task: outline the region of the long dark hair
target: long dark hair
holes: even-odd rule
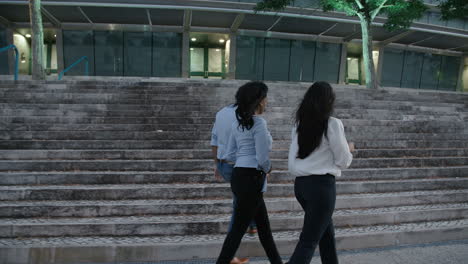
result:
[[[256,110],[263,99],[267,97],[268,87],[262,82],[257,81],[253,81],[245,84],[241,86],[238,90],[236,94],[236,103],[237,107],[236,112],[236,117],[239,123],[239,126],[248,130],[252,128],[254,124],[253,116]]]
[[[297,129],[299,150],[297,154],[298,158],[303,159],[312,153],[321,143],[323,135],[327,138],[328,125],[328,121],[333,111],[334,107],[335,95],[332,88],[328,82],[316,82],[311,86],[310,86],[305,95],[296,112],[296,119],[295,121]]]

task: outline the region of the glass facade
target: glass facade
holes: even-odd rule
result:
[[[72,64],[77,60],[83,56],[87,56],[89,61],[89,75],[95,75],[94,66],[94,37],[92,31],[63,31],[63,37],[64,69]],[[69,70],[65,75],[84,75],[85,69],[85,63],[81,63]]]
[[[436,54],[408,51],[399,49],[385,48],[382,76],[382,85],[389,87],[418,88],[425,89],[444,90],[455,91],[458,84],[459,69],[461,61],[460,57],[436,55]]]
[[[124,32],[124,76],[141,76],[148,77],[152,74],[151,70],[152,64],[152,34],[149,32]]]
[[[265,47],[264,70],[264,75],[263,79],[271,81],[281,81],[289,79],[289,72],[290,58],[291,46],[290,48],[291,40],[275,39],[265,39]]]
[[[182,57],[182,34],[178,33],[166,32],[153,32],[153,58],[152,75],[158,77],[181,77]]]
[[[338,80],[341,54],[341,44],[294,40],[287,40],[281,39],[238,36],[237,41],[236,74],[237,79],[281,81],[307,81],[322,80],[337,84]]]
[[[95,31],[94,34],[95,62],[95,76],[123,76],[123,32],[119,31]]]
[[[237,36],[236,74],[236,79],[253,80],[262,80],[263,78],[264,54],[265,56],[264,42],[264,38],[251,37],[245,36]]]
[[[404,55],[404,61],[403,66],[401,83],[401,87],[410,88],[418,88],[421,80],[421,70],[423,63],[423,53],[410,51],[406,51]],[[385,56],[384,59],[385,61]]]
[[[82,56],[88,56],[89,60],[89,74],[99,76],[145,76],[168,77],[181,77],[181,71],[182,37],[180,33],[163,32],[133,32],[111,31],[64,31],[64,63],[66,68]],[[84,71],[84,64],[80,64],[69,71],[66,75],[83,75]]]
[[[5,51],[1,53],[0,54],[0,75],[5,75],[9,74],[8,54],[9,53]],[[6,34],[6,30],[0,28],[0,48],[2,48],[6,46],[8,46],[7,36]]]

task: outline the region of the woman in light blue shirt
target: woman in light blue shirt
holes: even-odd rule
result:
[[[237,199],[237,204],[235,208],[233,225],[224,242],[217,264],[229,264],[233,258],[247,229],[250,221],[254,219],[257,224],[258,234],[261,242],[271,263],[276,264],[281,264],[282,262],[272,236],[267,212],[262,191],[266,181],[266,175],[271,172],[271,163],[269,156],[272,144],[272,139],[267,127],[266,121],[260,115],[265,111],[268,88],[263,82],[250,82],[240,87],[236,97],[236,116],[237,122],[232,123],[232,131],[226,153],[222,159],[235,162],[231,183],[231,188]]]

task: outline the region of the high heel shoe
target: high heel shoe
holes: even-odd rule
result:
[[[249,259],[247,258],[239,258],[235,257],[231,260],[230,264],[244,264],[249,262]]]

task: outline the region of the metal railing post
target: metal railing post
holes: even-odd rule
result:
[[[19,66],[19,52],[16,46],[12,44],[5,47],[1,48],[0,49],[0,53],[4,51],[8,51],[10,49],[14,49],[16,55],[15,62],[14,79],[15,81],[18,80]]]
[[[85,62],[85,75],[88,76],[89,76],[88,66],[89,62],[87,56],[83,56],[76,61],[61,72],[60,72],[58,76],[58,80],[60,80],[62,79],[64,74],[70,70],[72,68],[78,64],[82,61],[84,60]]]

